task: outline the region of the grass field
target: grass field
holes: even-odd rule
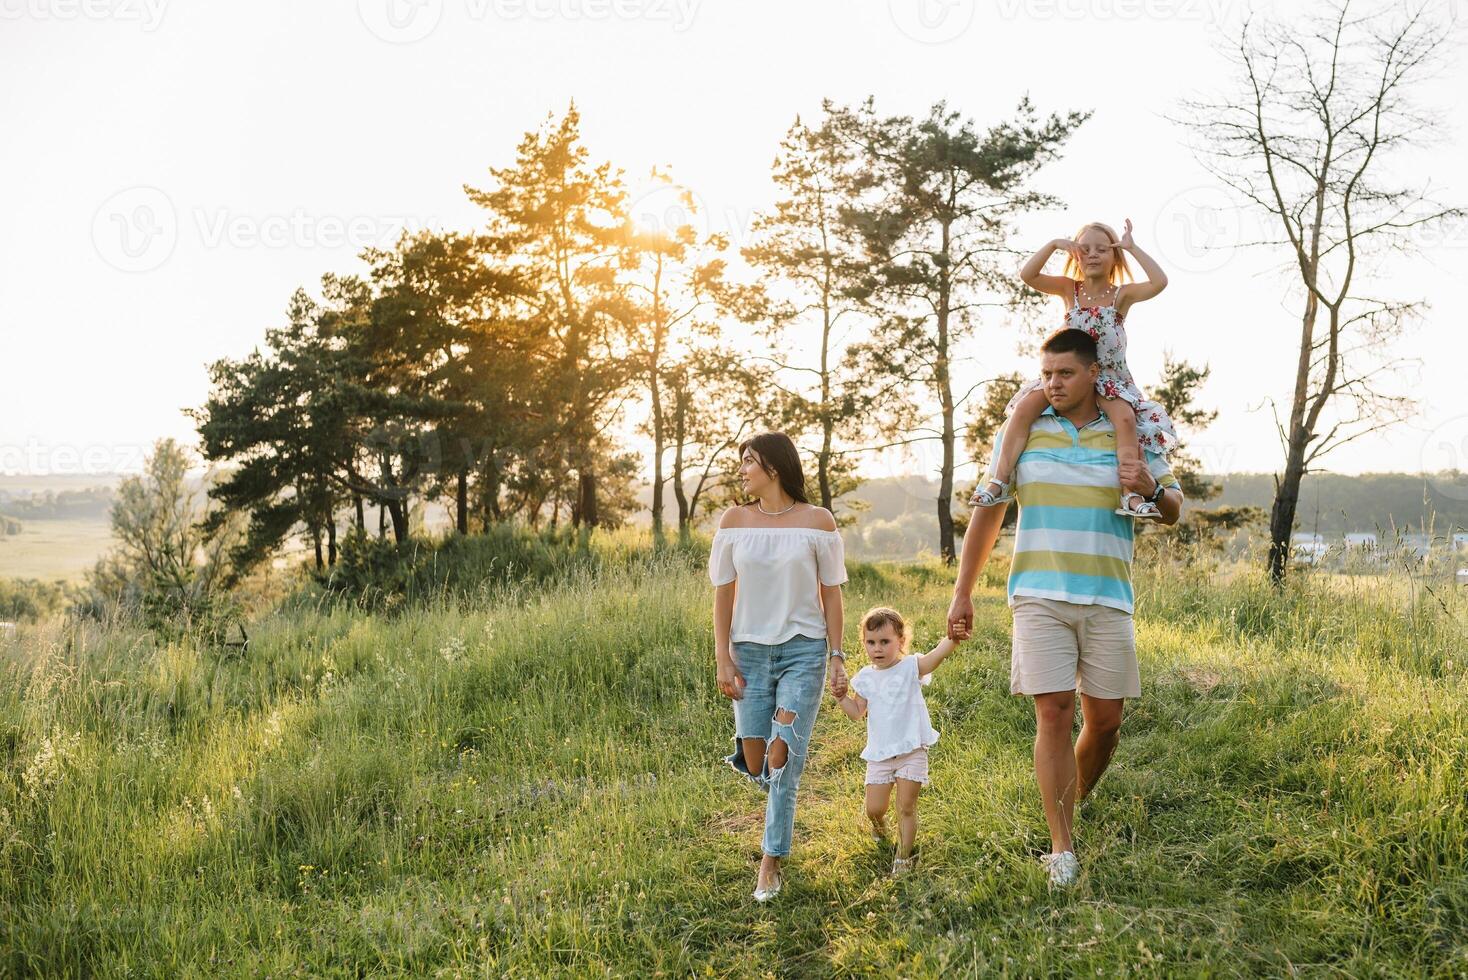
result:
[[[99,557],[113,545],[111,523],[106,517],[98,520],[24,520],[21,534],[0,536],[0,578],[31,578],[49,582],[57,580],[80,583]]]
[[[1460,976],[1468,973],[1468,702],[1464,668],[1468,602],[1450,586],[1395,580],[1363,586],[1305,578],[1277,596],[1251,572],[1155,571],[1138,583],[1144,696],[1129,706],[1116,763],[1077,817],[1083,877],[1073,892],[1050,894],[1035,857],[1049,845],[1030,770],[1031,708],[1007,694],[1008,614],[993,582],[979,597],[978,635],[943,666],[926,694],[943,741],[933,752],[933,782],[920,804],[920,870],[898,881],[860,822],[863,730],[825,702],[818,718],[785,889],[769,907],[751,903],[764,797],[721,764],[733,730],[729,708],[713,689],[708,583],[695,552],[586,570],[537,590],[502,588],[480,600],[377,615],[294,602],[258,620],[245,658],[180,646],[161,649],[126,629],[28,627],[0,648],[9,669],[0,697],[0,967],[5,976],[456,976],[1153,975]],[[938,638],[952,575],[937,565],[849,565],[848,623],[873,602],[893,603],[916,619],[919,644]]]

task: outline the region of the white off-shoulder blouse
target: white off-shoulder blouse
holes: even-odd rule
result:
[[[730,527],[716,529],[709,557],[709,576],[715,587],[737,581],[730,640],[778,645],[796,635],[822,639],[828,634],[819,594],[819,585],[833,586],[847,582],[842,539],[838,531],[799,527]]]

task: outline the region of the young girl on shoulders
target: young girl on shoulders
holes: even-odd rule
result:
[[[1057,296],[1066,307],[1064,326],[1087,331],[1096,341],[1101,370],[1096,382],[1099,405],[1115,429],[1117,466],[1142,459],[1142,451],[1167,454],[1177,446],[1174,424],[1161,404],[1146,398],[1134,379],[1126,359],[1127,335],[1124,323],[1131,306],[1157,296],[1167,286],[1167,277],[1156,261],[1134,244],[1130,219],[1120,237],[1107,225],[1095,221],[1083,226],[1072,240],[1054,239],[1034,254],[1019,271],[1022,281],[1036,290]],[[974,494],[970,504],[987,507],[1013,499],[1014,472],[1032,427],[1049,403],[1040,378],[1023,385],[1005,408],[1007,418],[993,479]],[[1135,519],[1156,520],[1162,516],[1159,507],[1133,492],[1121,495],[1116,513]],[[1041,272],[1051,254],[1063,249],[1068,256],[1061,276]],[[1126,282],[1133,277],[1125,256],[1130,251],[1149,278],[1142,282]]]

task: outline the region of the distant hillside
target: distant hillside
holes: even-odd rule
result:
[[[0,517],[19,521],[19,534],[0,535],[0,576],[77,577],[111,544],[108,512],[119,477],[111,476],[0,477]],[[1316,474],[1306,477],[1302,488],[1297,527],[1337,540],[1350,531],[1430,530],[1439,537],[1468,528],[1468,475],[1448,473],[1429,476],[1401,474],[1336,475]],[[912,558],[937,553],[936,482],[913,475],[870,480],[849,497],[871,505],[844,534],[848,554],[855,559]],[[1271,474],[1230,474],[1215,478],[1224,485],[1222,496],[1201,506],[1250,505],[1269,508],[1274,493]],[[415,500],[413,525],[435,532],[453,525],[445,501],[425,505]],[[643,487],[639,497],[642,507],[632,522],[643,527],[649,523],[650,488]],[[670,493],[665,512],[670,526],[676,522],[676,507]],[[836,508],[838,515],[850,514],[849,500],[839,500]],[[195,491],[203,504],[201,483],[194,479]],[[292,550],[306,547],[297,540]]]
[[[1438,537],[1468,528],[1468,474],[1368,474],[1357,476],[1323,473],[1308,475],[1303,482],[1298,513],[1298,530],[1318,532],[1331,540],[1353,531],[1430,530]],[[848,554],[859,559],[908,558],[937,553],[936,482],[913,476],[873,479],[836,504],[837,515],[847,512],[843,504],[852,498],[871,504],[845,536]],[[1254,505],[1268,510],[1273,503],[1274,481],[1273,475],[1244,473],[1213,477],[1224,487],[1220,496],[1209,502],[1188,504],[1202,507]],[[637,515],[635,524],[649,524],[650,489],[645,486],[639,496],[644,508]],[[676,505],[664,508],[670,525],[676,521]]]
[[[19,492],[0,489],[0,516],[25,520],[107,520],[115,495],[115,489],[105,486],[95,486],[77,489],[43,490]]]
[[[1393,473],[1352,475],[1321,473],[1306,476],[1302,484],[1297,516],[1299,529],[1334,538],[1350,532],[1398,529],[1426,531],[1441,535],[1468,528],[1468,473],[1419,475]],[[1223,504],[1271,507],[1274,491],[1273,474],[1230,474],[1216,478],[1224,487],[1222,495],[1205,506]]]

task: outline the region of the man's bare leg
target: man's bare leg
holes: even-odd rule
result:
[[[1047,823],[1052,837],[1052,854],[1073,850],[1071,835],[1076,791],[1076,758],[1072,743],[1075,700],[1075,691],[1065,691],[1034,696],[1037,726],[1034,754],[1034,765]]]
[[[1075,745],[1075,761],[1077,777],[1076,799],[1084,799],[1106,769],[1118,743],[1124,699],[1103,699],[1084,694],[1080,694],[1083,722],[1080,733]]]

